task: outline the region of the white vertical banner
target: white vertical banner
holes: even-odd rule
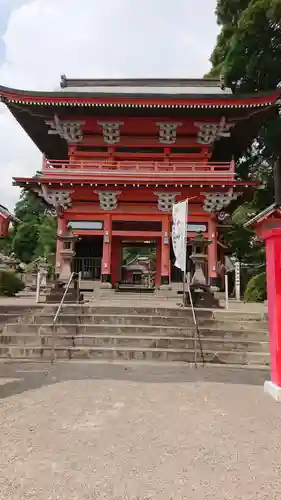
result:
[[[172,232],[172,241],[174,254],[176,259],[175,266],[182,270],[185,275],[186,271],[186,256],[187,234],[187,226],[188,206],[188,202],[186,199],[185,201],[174,204],[172,213],[173,217]]]

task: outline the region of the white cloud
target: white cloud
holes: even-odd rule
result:
[[[0,84],[16,88],[37,89],[51,89],[58,86],[61,73],[76,77],[116,77],[126,76],[139,77],[150,76],[201,77],[209,68],[208,60],[218,32],[214,15],[216,0],[150,0],[77,0],[30,0],[11,13],[4,39],[6,47],[6,59],[0,68]],[[40,155],[22,129],[16,124],[14,119],[5,112],[0,114],[0,158],[2,181],[0,188],[0,202],[8,205],[11,209],[18,196],[18,191],[11,187],[11,177],[18,175],[32,175],[40,166]]]

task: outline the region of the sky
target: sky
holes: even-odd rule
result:
[[[51,90],[59,88],[60,75],[65,74],[69,77],[82,77],[86,78],[105,77],[201,77],[210,69],[209,58],[216,41],[218,30],[214,11],[217,0],[39,0],[0,0],[0,85],[29,90]],[[12,186],[12,176],[32,176],[41,166],[41,154],[2,103],[0,109],[0,203],[12,210],[20,194],[19,188]]]

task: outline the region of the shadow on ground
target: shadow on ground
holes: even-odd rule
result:
[[[112,380],[151,383],[181,383],[210,382],[230,384],[258,385],[262,386],[265,380],[269,379],[269,372],[263,369],[243,368],[228,368],[221,366],[213,366],[203,367],[199,364],[197,369],[188,364],[148,364],[136,363],[132,364],[106,363],[73,362],[58,362],[53,365],[46,362],[37,363],[3,362],[0,366],[0,399],[16,394],[65,381],[90,379],[97,380]],[[13,381],[5,383],[5,379],[18,379]]]

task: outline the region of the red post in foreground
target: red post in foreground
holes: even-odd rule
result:
[[[281,228],[277,228],[266,231],[263,235],[263,239],[265,240],[266,250],[267,289],[268,311],[270,349],[270,365],[271,381],[265,383],[265,391],[271,394],[276,400],[281,401]]]
[[[264,386],[265,392],[270,394],[275,400],[281,402],[281,210],[278,204],[273,205],[255,217],[245,225],[254,229],[259,238],[265,241],[266,255],[267,294],[268,308],[269,339],[270,343],[270,370],[271,380],[265,382]]]

